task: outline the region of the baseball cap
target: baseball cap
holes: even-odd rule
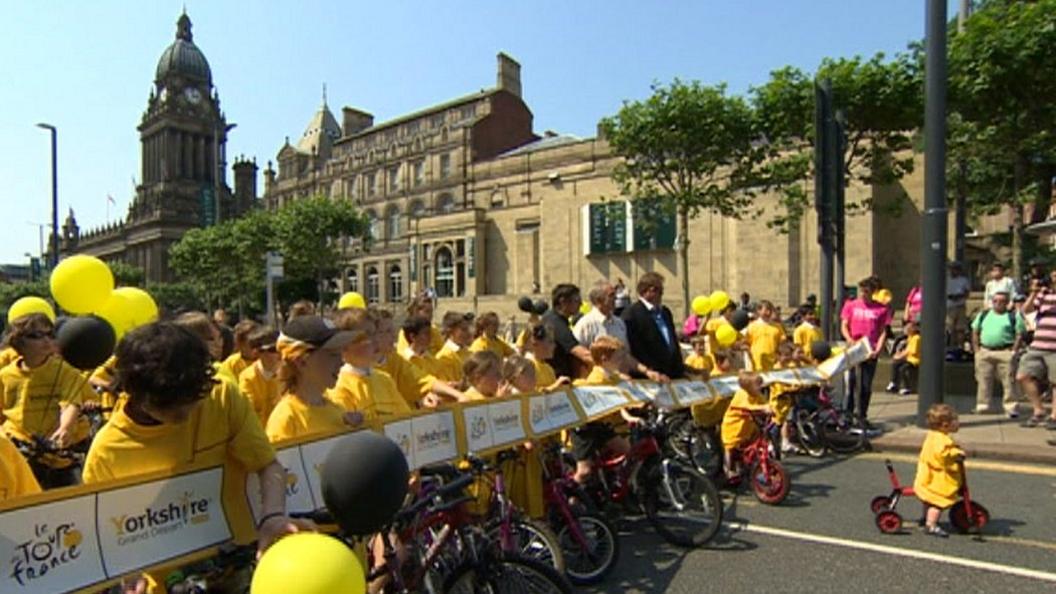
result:
[[[355,341],[358,337],[356,332],[338,330],[332,321],[317,315],[307,315],[292,319],[285,326],[280,334],[276,344],[278,350],[284,359],[294,359],[307,352],[324,349],[329,350],[339,350],[348,344]]]

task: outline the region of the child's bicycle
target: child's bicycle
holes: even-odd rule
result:
[[[868,448],[866,432],[854,422],[853,416],[848,412],[834,405],[828,390],[823,387],[791,393],[796,398],[790,420],[793,440],[801,446],[811,457],[820,458],[830,451],[840,454],[849,454]]]
[[[881,495],[873,498],[870,504],[876,526],[882,533],[891,534],[899,532],[902,527],[902,516],[895,510],[902,497],[911,497],[915,495],[913,487],[901,484],[889,458],[885,462],[892,488],[890,495]],[[988,510],[981,504],[971,499],[963,462],[958,462],[963,481],[959,493],[961,497],[949,510],[950,521],[957,530],[963,534],[973,530],[978,534],[989,521],[990,515]]]
[[[749,416],[758,428],[757,437],[746,445],[734,451],[734,463],[740,462],[740,473],[735,477],[727,477],[726,484],[735,487],[747,479],[750,483],[754,495],[760,502],[770,505],[778,505],[786,498],[790,490],[791,484],[787,472],[775,456],[778,449],[774,444],[774,435],[779,433],[772,420],[772,414],[739,407],[730,407],[732,411]]]

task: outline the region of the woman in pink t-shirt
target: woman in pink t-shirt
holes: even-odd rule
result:
[[[851,371],[851,387],[846,405],[846,409],[853,412],[857,402],[857,413],[864,427],[871,428],[867,421],[868,408],[871,397],[871,388],[877,365],[877,359],[887,338],[887,328],[891,321],[892,315],[891,310],[888,306],[873,300],[872,295],[877,288],[876,281],[872,278],[866,278],[858,283],[858,298],[845,302],[841,312],[841,334],[848,343],[856,342],[864,337],[868,338],[871,349],[870,358]]]
[[[907,296],[903,313],[903,321],[912,321],[919,322],[923,303],[922,300],[922,291],[919,283],[912,288]]]

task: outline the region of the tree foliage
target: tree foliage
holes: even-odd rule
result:
[[[331,200],[325,197],[313,197],[292,202],[276,212],[271,224],[279,250],[283,254],[286,277],[290,279],[313,279],[318,286],[320,295],[325,293],[324,280],[338,273],[345,238],[365,238],[369,233],[367,218],[346,200]]]

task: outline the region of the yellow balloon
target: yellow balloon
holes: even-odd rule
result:
[[[708,297],[711,307],[711,311],[720,312],[730,303],[730,296],[725,292],[720,290],[716,290]]]
[[[720,346],[725,348],[734,344],[738,337],[738,333],[730,324],[723,324],[715,331],[716,340]]]
[[[364,594],[366,587],[366,581],[362,565],[349,547],[336,539],[322,534],[305,532],[286,536],[270,547],[261,558],[254,572],[251,584],[251,594]]]
[[[114,288],[114,278],[107,264],[95,257],[86,255],[74,255],[60,262],[51,274],[50,285],[52,296],[61,308],[73,314],[88,314],[103,306]]]
[[[158,319],[159,311],[154,299],[145,291],[136,287],[121,287],[113,291],[114,294],[119,294],[128,300],[130,309],[128,316],[131,323],[129,329],[153,322]]]
[[[93,313],[107,321],[113,329],[118,340],[133,327],[133,319],[132,315],[133,303],[131,299],[125,294],[118,291],[113,291],[103,305]]]
[[[704,295],[696,296],[692,301],[692,311],[699,316],[705,316],[712,311],[711,303],[709,297]]]
[[[878,291],[874,296],[874,300],[882,304],[886,305],[890,303],[893,297],[891,291],[885,288]]]
[[[339,309],[355,308],[356,309],[366,309],[366,302],[363,296],[357,292],[354,291],[343,294],[338,303]]]
[[[591,311],[592,307],[590,303],[586,302],[582,302],[579,311],[582,315],[585,315]]]
[[[26,296],[15,301],[8,310],[7,321],[11,323],[21,317],[35,313],[40,313],[45,315],[50,320],[54,323],[56,315],[52,305],[42,298],[34,296]]]

